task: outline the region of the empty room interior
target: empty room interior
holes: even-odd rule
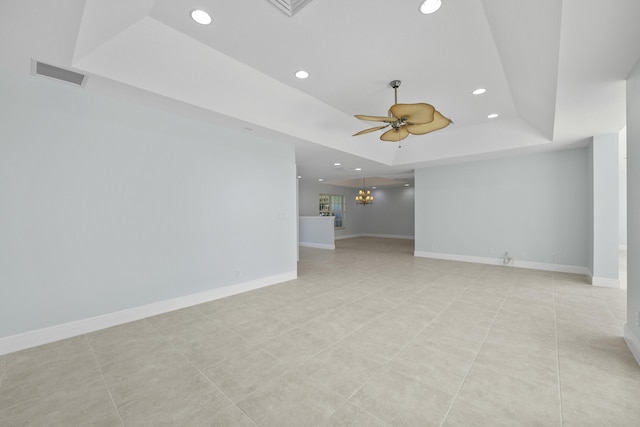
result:
[[[3,0],[0,4],[0,426],[636,426],[640,425],[640,25],[640,1],[548,0],[529,2],[498,0],[253,0],[249,1],[175,0]]]

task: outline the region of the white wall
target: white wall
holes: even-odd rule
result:
[[[453,258],[472,257],[496,260],[507,250],[516,263],[527,262],[548,266],[571,267],[568,271],[586,271],[588,254],[588,155],[586,147],[507,158],[420,169],[415,171],[415,189],[416,253],[434,253]]]
[[[364,232],[363,214],[362,207],[355,204],[355,197],[358,190],[355,189],[326,184],[315,180],[309,180],[304,177],[298,181],[299,189],[299,214],[302,216],[317,216],[319,213],[319,194],[328,194],[343,195],[345,200],[345,214],[343,220],[343,229],[335,229],[335,237],[359,235]]]
[[[345,195],[346,210],[344,224],[344,229],[336,229],[336,238],[366,235],[371,235],[406,238],[414,238],[414,187],[394,187],[378,188],[371,191],[374,198],[374,204],[364,206],[355,204],[355,199],[358,189],[329,185],[321,182],[302,179],[299,182],[299,203],[300,215],[318,215],[318,200],[320,193]]]
[[[627,135],[626,128],[620,132],[619,145],[619,164],[618,168],[619,178],[619,229],[618,233],[619,241],[619,247],[626,248],[627,244],[627,153],[626,149],[627,141]]]
[[[384,236],[413,238],[415,226],[414,193],[414,187],[387,187],[385,188],[378,188],[372,191],[374,198],[374,203],[369,206],[359,207],[363,210],[364,216],[364,229],[366,234],[370,234]]]
[[[590,266],[593,285],[619,287],[618,275],[619,269],[618,253],[619,249],[619,187],[619,174],[618,170],[619,160],[619,134],[614,134],[594,136],[591,143],[590,160],[592,169],[590,174],[592,181],[592,196],[590,196],[592,215],[593,254]]]
[[[74,321],[245,282],[296,272],[296,236],[295,163],[293,147],[176,116],[89,94],[85,90],[31,76],[19,76],[2,73],[0,77],[0,204],[0,337]]]
[[[640,329],[638,318],[640,314],[640,62],[638,62],[627,81],[627,244],[628,256],[627,263],[628,267],[627,274],[627,323],[625,329],[625,339],[640,364]]]

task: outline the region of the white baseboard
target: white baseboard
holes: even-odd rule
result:
[[[336,235],[334,239],[335,240],[339,240],[353,238],[362,237],[365,235],[361,234],[353,234],[351,235],[339,235],[341,236]]]
[[[508,265],[503,264],[502,260],[503,259],[452,254],[441,253],[421,251],[415,251],[414,256],[419,257],[476,263],[494,265],[503,265],[508,267],[512,267],[539,270],[548,271],[588,275],[589,272],[587,267],[536,262],[513,260]]]
[[[303,242],[299,242],[299,246],[315,248],[322,249],[335,250],[335,244],[323,244],[315,243]]]
[[[600,277],[595,277],[588,274],[587,275],[590,283],[594,286],[612,288],[620,288],[620,280],[616,279]]]
[[[416,238],[413,236],[398,235],[386,234],[374,234],[366,233],[362,235],[365,237],[374,237],[383,238],[402,239],[413,240]]]
[[[114,326],[211,301],[268,286],[287,281],[297,279],[297,271],[290,272],[214,289],[198,293],[136,307],[103,315],[62,324],[5,337],[0,338],[0,355],[9,353],[77,336]]]
[[[385,238],[402,239],[413,240],[416,238],[413,236],[398,235],[386,234],[378,234],[364,233],[359,234],[347,235],[335,236],[335,240],[363,237],[370,237]]]
[[[628,324],[625,324],[624,331],[624,337],[625,341],[630,349],[638,364],[640,364],[640,338],[634,334]]]

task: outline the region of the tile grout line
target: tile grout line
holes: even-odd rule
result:
[[[439,426],[442,427],[455,403],[470,373],[473,368],[489,334],[495,323],[495,321],[500,313],[505,302],[506,302],[508,293],[510,292],[514,285],[511,285],[508,290],[506,295],[502,297],[502,301],[490,325],[474,358],[470,365],[453,398],[450,405],[440,423]]]
[[[83,335],[85,341],[88,346],[91,353],[93,359],[100,374],[103,383],[105,387],[118,417],[122,426],[124,427],[125,425],[117,405],[114,399],[109,386],[107,382],[99,362],[98,361],[96,356],[95,351],[87,335]]]
[[[556,288],[555,277],[553,274],[551,278],[553,290],[554,299],[553,297],[554,305],[554,322],[555,330],[556,352],[556,360],[558,376],[558,382],[557,380],[558,387],[560,410],[560,426],[562,427],[564,422],[564,412],[562,394],[562,385],[560,369],[560,356],[558,334],[557,310],[556,299]]]
[[[611,306],[607,300],[600,296],[598,296],[604,304],[616,323],[619,324],[621,327],[623,335],[624,333],[624,325],[620,325],[620,320],[617,318],[615,314],[611,308]]]
[[[148,322],[151,326],[162,338],[168,345],[170,347],[186,360],[191,366],[195,368],[198,373],[203,377],[217,390],[222,394],[230,404],[226,406],[234,406],[238,409],[250,419],[253,424],[257,427],[257,423],[244,411],[222,390],[188,357],[182,352],[172,343],[168,340],[167,340],[165,336],[158,328],[153,322]],[[217,362],[219,363],[223,361]]]
[[[1,365],[2,369],[0,371],[0,386],[1,386],[4,379],[5,374],[9,356],[7,355],[2,355],[4,356],[0,356],[0,360],[2,361]]]
[[[389,361],[382,363],[379,369],[367,379],[367,381],[356,390],[347,398],[347,402],[370,381],[374,378],[379,375],[382,370],[390,364],[393,360],[425,330],[437,319],[455,302],[471,288],[471,284],[460,291],[441,311],[422,328],[403,346],[399,349]],[[376,317],[376,318],[384,314],[399,305],[410,300],[411,296],[399,302],[387,310]],[[420,291],[418,293],[433,285],[431,283]],[[370,414],[367,410],[356,405],[360,409]],[[343,337],[339,342],[347,338],[348,337]],[[366,324],[359,328],[358,330],[362,329]],[[422,381],[418,380],[417,381],[422,383]]]
[[[405,302],[411,298],[410,296],[398,302],[386,310],[375,316],[371,320],[341,339],[331,344],[310,356],[298,365],[299,366],[331,347],[345,340],[352,334],[360,330],[379,317],[390,311],[397,306]],[[395,356],[389,361],[381,364],[379,368],[359,387],[344,400],[343,404],[338,407],[325,421],[325,422],[329,419],[348,403],[352,397],[373,379],[378,376],[383,369],[395,358]],[[468,287],[467,286],[455,299],[450,302],[430,321],[403,346],[395,355],[397,355],[425,329],[449,307]],[[380,419],[375,415],[355,404],[351,403],[353,405],[387,425],[387,423]],[[334,394],[336,393],[326,388],[320,384],[315,384],[324,390]],[[378,290],[370,293],[363,297],[355,300],[356,301],[371,295],[382,290]],[[302,372],[297,371],[302,375],[311,380],[313,380]],[[431,286],[431,284],[428,284],[421,290],[418,293]],[[291,370],[297,370],[297,365],[296,367]]]
[[[379,375],[381,371],[391,363],[395,358],[399,354],[419,335],[426,329],[445,311],[467,291],[472,286],[467,286],[458,293],[455,298],[445,305],[445,307],[432,319],[411,338],[406,344],[399,349],[389,361],[381,364],[377,371],[373,374],[359,387],[350,395],[340,407],[333,412],[329,418],[339,411],[338,410],[345,406],[357,393],[373,379]],[[409,296],[378,315],[364,325],[353,332],[352,333],[356,332],[368,324],[397,306],[410,300],[411,296]],[[370,415],[388,425],[388,424],[370,412],[354,403],[350,403]],[[433,283],[430,283],[423,289],[417,293],[423,292],[426,288],[431,287]],[[332,345],[342,341],[348,337],[347,335]]]
[[[7,363],[7,359],[9,358],[5,355],[6,356],[0,356],[0,388],[1,390],[5,374]]]

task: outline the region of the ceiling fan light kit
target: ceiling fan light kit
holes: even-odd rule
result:
[[[401,80],[392,80],[389,85],[394,89],[395,95],[395,103],[389,108],[389,116],[354,115],[357,119],[368,121],[385,122],[387,124],[366,129],[353,135],[356,136],[380,130],[391,126],[391,129],[383,133],[380,137],[381,141],[392,142],[398,142],[410,135],[423,135],[444,128],[450,124],[451,120],[445,117],[430,104],[425,103],[405,104],[398,104],[397,99],[397,88],[401,85]]]

